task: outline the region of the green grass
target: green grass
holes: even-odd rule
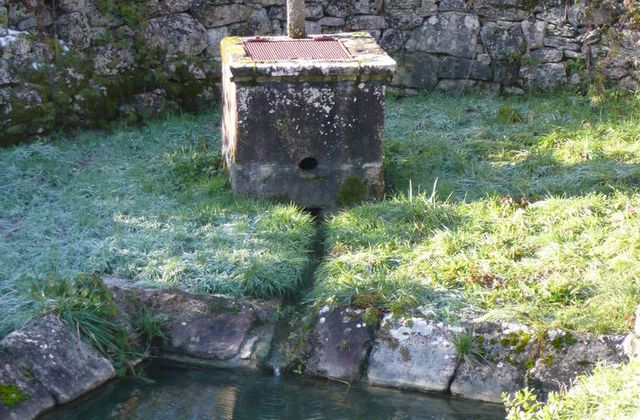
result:
[[[508,410],[508,418],[512,420],[539,419],[637,419],[640,415],[640,407],[638,403],[640,399],[640,360],[636,359],[626,365],[597,367],[592,375],[580,377],[575,385],[567,392],[562,394],[552,393],[546,404],[539,403],[533,395],[524,390],[517,393],[515,397],[506,399]]]
[[[148,285],[181,287],[194,292],[214,292],[265,297],[282,295],[296,291],[308,271],[314,227],[310,217],[295,206],[232,198],[227,178],[221,171],[218,114],[198,117],[178,117],[156,122],[144,128],[119,130],[111,133],[87,132],[73,138],[0,149],[0,302],[0,336],[26,320],[33,304],[15,286],[26,278],[39,279],[53,273],[65,277],[82,273],[111,273]]]
[[[640,299],[640,195],[636,192],[640,182],[640,99],[612,97],[599,108],[592,108],[586,98],[567,94],[500,99],[475,96],[457,97],[436,94],[390,102],[387,122],[386,163],[388,182],[397,195],[393,198],[340,211],[327,221],[327,257],[319,269],[316,284],[307,299],[318,305],[348,304],[397,312],[414,311],[453,322],[476,316],[589,332],[626,332],[632,324],[634,309]],[[508,109],[516,110],[522,118],[503,118]]]

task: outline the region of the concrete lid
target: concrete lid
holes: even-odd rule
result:
[[[244,47],[244,42],[253,38],[229,37],[222,40],[221,45],[221,53],[224,67],[228,67],[231,73],[232,81],[262,81],[294,78],[298,80],[351,80],[355,79],[366,80],[387,80],[395,71],[398,64],[380,48],[374,38],[363,32],[333,34],[329,36],[340,41],[353,58],[342,60],[302,59],[261,61],[255,60],[248,55]],[[267,41],[280,41],[289,40],[289,37],[261,37]],[[310,38],[326,37],[328,35],[317,35]]]

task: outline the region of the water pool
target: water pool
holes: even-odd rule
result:
[[[500,406],[431,395],[358,385],[351,387],[341,383],[290,375],[276,377],[265,373],[241,370],[197,369],[161,364],[153,364],[145,368],[144,379],[129,378],[112,381],[100,389],[80,400],[59,408],[45,415],[43,419],[85,420],[98,419],[157,419],[161,420],[194,419],[329,419],[333,420],[346,419],[497,419],[504,418],[504,409]]]

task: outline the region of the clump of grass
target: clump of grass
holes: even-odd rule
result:
[[[462,332],[454,334],[451,339],[456,351],[457,359],[457,367],[463,362],[469,364],[480,363],[484,361],[484,353],[482,347],[482,341],[481,337],[475,335],[473,331],[466,330]]]
[[[501,124],[511,124],[520,123],[524,121],[524,119],[518,110],[508,106],[504,106],[499,108],[496,114],[496,120],[495,118],[496,123]]]
[[[534,394],[527,389],[518,392],[513,396],[503,396],[508,412],[508,418],[512,420],[562,418],[589,419],[612,418],[618,419],[627,418],[637,418],[640,414],[640,408],[637,403],[640,399],[640,360],[634,359],[628,365],[598,366],[592,375],[578,377],[577,383],[566,393],[550,393],[547,403],[541,403]]]
[[[137,315],[134,320],[134,329],[137,336],[145,342],[145,353],[149,352],[154,343],[158,341],[162,342],[168,338],[165,332],[167,325],[165,320],[155,315],[148,308],[143,308]]]
[[[118,311],[111,294],[100,278],[94,275],[81,274],[72,279],[55,275],[51,275],[41,279],[29,278],[23,278],[17,287],[29,303],[29,313],[32,318],[48,314],[57,315],[69,328],[78,333],[98,350],[113,361],[118,369],[123,369],[127,358],[134,350],[126,330],[116,322]]]
[[[181,182],[193,183],[201,180],[219,175],[222,175],[223,163],[222,156],[218,153],[209,151],[208,143],[205,142],[198,146],[183,146],[165,153],[164,160],[167,165],[172,168],[172,175]]]

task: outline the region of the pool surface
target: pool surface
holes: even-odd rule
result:
[[[203,369],[199,370],[168,365],[154,364],[146,367],[143,378],[130,378],[113,381],[81,400],[59,408],[45,415],[44,419],[86,420],[95,419],[277,419],[395,419],[504,419],[504,409],[500,406],[456,399],[359,385],[351,387],[341,383],[290,375],[276,377],[263,373],[240,370]]]

